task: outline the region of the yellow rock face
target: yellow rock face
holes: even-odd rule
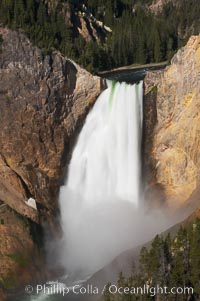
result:
[[[188,155],[181,150],[174,148],[166,149],[160,156],[160,163],[157,169],[157,178],[159,179],[159,183],[164,187],[166,187],[166,193],[168,197],[169,204],[172,206],[177,206],[181,205],[189,198],[192,193],[196,188],[197,180],[196,182],[197,169],[195,165],[192,160],[188,156]]]
[[[155,82],[155,74],[149,73],[145,81],[149,83],[146,87],[147,94],[155,84],[150,85],[151,77],[153,78],[157,88],[157,94],[153,96],[156,103],[156,112],[157,120],[156,125],[153,130],[153,136],[151,144],[151,149],[149,150],[151,166],[157,167],[154,173],[155,178],[153,182],[162,186],[164,191],[167,203],[171,206],[175,207],[184,206],[192,195],[200,186],[199,172],[200,168],[200,36],[192,36],[185,47],[179,50],[172,60],[171,65],[161,72],[157,74],[157,79]]]

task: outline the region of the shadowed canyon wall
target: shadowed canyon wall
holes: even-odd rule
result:
[[[22,34],[5,29],[0,29],[3,39],[0,56],[0,98],[1,106],[0,117],[1,121],[0,138],[0,199],[21,214],[29,217],[37,223],[39,217],[55,214],[57,207],[57,196],[67,158],[66,154],[70,147],[74,134],[81,125],[89,109],[95,101],[101,90],[101,79],[93,76],[55,51],[51,56],[43,56],[42,51],[30,44],[29,40]],[[26,206],[25,201],[30,197],[35,198],[38,211]]]
[[[15,272],[24,270],[21,284],[12,282],[16,288],[27,280],[31,281],[30,272],[33,276],[43,260],[43,254],[39,253],[38,241],[34,240],[31,232],[32,226],[47,221],[48,225],[56,223],[55,219],[58,209],[57,199],[60,186],[63,180],[66,165],[79,130],[83,123],[85,117],[103,88],[102,81],[99,77],[92,76],[69,59],[65,58],[59,53],[55,52],[48,56],[44,56],[41,50],[33,46],[23,34],[0,28],[0,33],[3,37],[0,53],[0,101],[1,105],[0,116],[1,123],[0,136],[0,202],[0,237],[1,247],[0,252],[1,258],[0,287],[5,287],[5,281],[9,282]],[[156,202],[162,203],[167,202],[170,206],[181,207],[186,204],[199,189],[200,141],[200,45],[200,36],[192,37],[186,46],[180,50],[174,57],[171,65],[162,71],[148,72],[144,82],[145,89],[144,106],[144,169],[149,203]],[[30,197],[36,199],[37,211],[25,203]],[[21,220],[20,215],[27,217],[28,225]],[[9,243],[13,234],[19,238]],[[34,264],[29,264],[34,257],[38,258]],[[10,211],[9,207],[20,214],[19,216]],[[21,256],[26,248],[28,253]],[[34,222],[30,227],[30,219]],[[12,224],[17,225],[15,229]]]
[[[41,237],[42,233],[36,224],[47,225],[55,229],[58,206],[57,199],[60,185],[65,173],[65,166],[73,146],[78,132],[81,127],[85,117],[102,89],[100,78],[93,76],[70,60],[55,52],[48,56],[44,56],[41,50],[33,46],[23,34],[0,28],[0,33],[3,38],[3,42],[0,46],[0,119],[1,123],[0,134],[0,267],[0,299],[4,297],[1,288],[8,289],[20,288],[26,283],[30,283],[36,281],[41,282],[45,277],[44,245],[40,244],[33,234],[36,232],[36,236]],[[36,199],[37,211],[25,203],[30,197]],[[16,281],[18,275],[22,276]]]

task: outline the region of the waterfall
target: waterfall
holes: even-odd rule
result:
[[[108,88],[100,95],[91,111],[88,115],[73,152],[69,167],[67,180],[60,193],[60,200],[61,218],[63,230],[63,237],[61,249],[61,259],[65,264],[67,270],[85,276],[100,268],[123,250],[131,247],[130,232],[133,228],[134,212],[136,212],[140,202],[140,197],[141,159],[140,161],[143,110],[143,83],[131,85],[107,81]]]

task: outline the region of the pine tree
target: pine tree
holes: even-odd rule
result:
[[[162,58],[161,47],[161,43],[159,34],[157,28],[155,28],[154,35],[154,61],[157,62],[161,62]]]
[[[190,278],[191,284],[191,285],[194,289],[196,297],[196,298],[200,298],[200,221],[198,218],[193,225],[192,224],[190,233],[191,241],[191,249],[190,256],[191,274]]]

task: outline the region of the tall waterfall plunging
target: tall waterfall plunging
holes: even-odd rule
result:
[[[74,150],[69,169],[68,179],[66,185],[62,191],[61,200],[67,191],[80,195],[82,206],[101,202],[106,198],[110,199],[115,198],[129,201],[137,205],[139,200],[140,166],[140,148],[142,125],[142,82],[138,85],[128,85],[125,83],[121,83],[108,82],[108,89],[102,93],[88,117],[79,137],[78,142]]]
[[[63,231],[63,238],[61,252],[61,257],[68,271],[85,275],[89,274],[100,268],[120,252],[132,246],[132,239],[129,232],[133,230],[137,216],[136,212],[140,202],[141,159],[140,161],[143,110],[143,83],[132,85],[108,81],[108,87],[100,96],[88,116],[80,134],[70,162],[66,184],[61,188],[60,197],[61,216]]]

